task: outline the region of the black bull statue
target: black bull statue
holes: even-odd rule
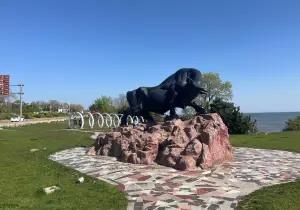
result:
[[[176,116],[175,108],[185,108],[186,106],[190,106],[194,108],[196,112],[201,114],[205,113],[205,109],[196,103],[195,103],[194,99],[200,95],[206,94],[208,92],[202,88],[202,75],[200,71],[196,69],[190,68],[184,68],[179,70],[170,76],[159,85],[154,87],[140,87],[135,90],[127,92],[127,98],[130,108],[131,114],[136,115],[140,115],[149,120],[153,120],[149,112],[152,112],[160,114],[164,114],[165,112],[170,111],[170,118],[175,118]]]

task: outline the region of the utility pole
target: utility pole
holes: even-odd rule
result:
[[[19,94],[20,98],[20,118],[22,118],[22,95],[24,94],[23,90],[24,84],[19,84],[19,88],[20,90]]]
[[[19,88],[19,92],[13,94],[18,94],[19,95],[20,105],[20,118],[22,118],[22,95],[24,95],[23,89],[24,85],[24,84],[21,83],[16,85],[10,85],[13,86],[18,86]]]

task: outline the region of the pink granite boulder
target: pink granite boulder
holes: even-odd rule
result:
[[[134,127],[130,126],[117,128],[112,132],[101,134],[96,138],[94,146],[88,150],[88,155],[102,155],[115,157],[120,161],[137,164],[159,164],[181,170],[193,170],[199,167],[204,168],[209,168],[222,163],[233,159],[232,148],[229,141],[228,129],[218,114],[214,113],[211,114],[199,115],[190,120],[183,121],[179,119],[176,119],[152,126],[143,124]]]

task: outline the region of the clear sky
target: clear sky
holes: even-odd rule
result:
[[[55,99],[73,103],[81,103],[87,106],[97,97],[103,95],[115,96],[140,86],[152,86],[159,83],[170,74],[183,67],[193,67],[205,72],[218,72],[224,80],[229,80],[233,83],[234,102],[245,112],[284,111],[300,111],[300,1],[282,0],[225,0],[190,1],[174,0],[86,0],[82,1],[50,0],[24,1],[0,0],[0,73],[10,74],[13,84],[22,81],[25,85],[25,93],[24,97],[26,101]]]

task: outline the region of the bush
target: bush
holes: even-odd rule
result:
[[[43,117],[48,118],[53,117],[53,114],[49,112],[46,113],[45,112]]]
[[[37,118],[42,118],[43,117],[43,113],[36,113],[32,115],[34,116],[32,117]]]
[[[23,116],[25,119],[30,119],[34,118],[34,117],[33,113],[24,113]]]
[[[195,109],[189,106],[185,107],[182,111],[182,115],[181,113],[180,119],[184,120],[188,120],[193,118],[197,113],[196,113]]]
[[[68,115],[64,113],[52,112],[39,112],[41,113],[36,113],[32,114],[32,117],[35,118],[47,118],[56,117],[64,116]]]
[[[300,116],[297,116],[297,117],[293,119],[289,119],[286,123],[286,128],[285,126],[284,131],[299,131],[300,129]]]
[[[10,119],[12,115],[9,113],[0,113],[0,120],[6,120]]]
[[[101,96],[101,97],[96,99],[94,102],[89,108],[90,111],[95,111],[103,113],[112,113],[117,111],[113,105],[113,99],[111,97],[105,96]]]
[[[230,134],[242,134],[253,133],[257,131],[256,126],[256,121],[252,121],[250,116],[242,115],[244,114],[240,112],[240,108],[239,107],[235,107],[234,104],[229,102],[225,102],[220,99],[217,99],[213,101],[213,102],[210,106],[210,112],[213,113],[215,112],[219,114],[228,128]]]

